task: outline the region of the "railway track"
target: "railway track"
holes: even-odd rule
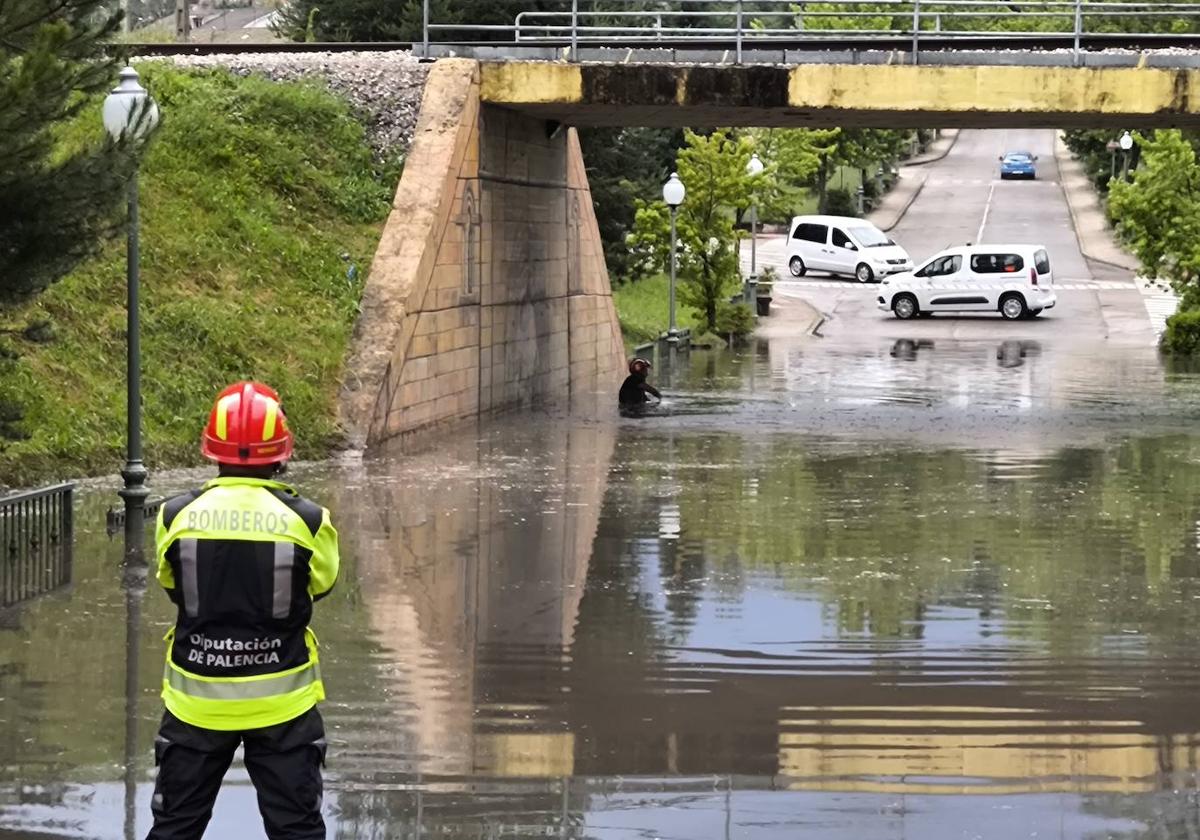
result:
[[[244,53],[384,52],[419,50],[422,45],[409,42],[331,42],[309,43],[279,41],[260,43],[132,43],[114,44],[109,48],[115,53],[131,56],[227,54]],[[921,34],[920,51],[991,51],[1014,50],[1033,52],[1069,50],[1074,46],[1073,36],[1008,33],[1001,35],[940,36]],[[757,52],[804,51],[816,52],[879,51],[906,51],[912,47],[911,35],[880,35],[865,37],[816,37],[742,41],[742,50],[752,56]],[[1160,50],[1169,49],[1200,52],[1200,33],[1135,35],[1122,33],[1084,35],[1080,42],[1081,49],[1090,52]],[[646,39],[580,39],[580,50],[662,50],[680,52],[734,51],[737,44],[733,38]],[[531,57],[548,49],[562,49],[570,46],[570,40],[538,39],[518,41],[439,42],[429,45],[434,56],[449,52],[468,53],[473,49],[486,48],[488,55],[514,58]]]

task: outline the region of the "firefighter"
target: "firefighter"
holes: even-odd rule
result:
[[[651,395],[661,401],[661,393],[647,382],[648,372],[652,366],[650,362],[641,358],[634,358],[629,364],[629,375],[621,386],[619,393],[619,404],[622,409],[636,408],[650,401]]]
[[[326,743],[322,719],[315,706],[324,699],[316,639],[309,627],[314,602],[330,593],[339,569],[338,539],[328,511],[278,480],[292,454],[293,440],[277,392],[257,382],[238,382],[219,393],[202,438],[202,453],[218,465],[218,477],[161,505],[157,526],[157,578],[177,607],[177,621],[169,634],[162,693],[166,709],[154,747],[158,772],[152,802],[154,824],[146,840],[198,840],[203,836],[225,773],[240,742],[244,747],[244,764],[256,789],[265,831],[270,840],[324,840],[326,832],[321,810]]]

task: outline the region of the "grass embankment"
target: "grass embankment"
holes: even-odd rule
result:
[[[627,351],[637,345],[654,340],[667,330],[669,319],[669,279],[660,275],[626,283],[613,289],[613,297]],[[676,307],[677,325],[682,329],[690,328],[695,332],[703,319],[699,311],[683,304],[677,298]]]
[[[164,117],[143,163],[141,183],[141,250],[144,431],[148,462],[152,467],[196,463],[199,433],[217,389],[240,378],[260,378],[280,389],[303,457],[321,455],[335,439],[334,400],[365,273],[387,212],[398,172],[378,170],[360,125],[347,105],[316,85],[280,83],[218,71],[181,71],[156,62],[138,66]],[[48,343],[8,342],[19,356],[0,365],[0,398],[23,416],[12,425],[21,439],[4,440],[0,453],[0,481],[13,485],[72,475],[111,472],[122,463],[125,434],[125,242],[121,238],[29,304],[3,311],[3,327],[18,329],[31,322],[48,321],[54,337]],[[62,131],[64,144],[91,142],[101,130],[98,105]],[[357,278],[347,277],[350,265],[357,266]]]

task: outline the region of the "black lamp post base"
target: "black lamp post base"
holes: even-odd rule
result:
[[[126,485],[117,492],[125,504],[125,558],[127,567],[145,565],[144,542],[145,520],[145,503],[150,492],[145,483],[149,472],[141,462],[128,462],[120,473]]]

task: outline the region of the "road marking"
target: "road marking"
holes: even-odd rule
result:
[[[995,183],[993,182],[989,189],[989,192],[982,219],[977,234],[975,242],[980,243],[983,237],[983,232],[986,225],[991,205],[995,190]]]
[[[1155,335],[1155,344],[1160,339],[1166,328],[1166,320],[1177,311],[1178,303],[1178,297],[1169,287],[1165,289],[1158,283],[1148,280],[1139,276],[1137,280],[1137,286],[1142,295],[1144,304]]]
[[[776,288],[782,290],[825,289],[866,290],[881,288],[876,284],[862,284],[852,280],[815,280],[790,279],[777,281]],[[1135,291],[1139,288],[1132,282],[1122,281],[1100,281],[1083,278],[1076,279],[1072,278],[1064,281],[1058,281],[1050,287],[1052,291]],[[978,286],[964,286],[965,289],[983,288]]]

